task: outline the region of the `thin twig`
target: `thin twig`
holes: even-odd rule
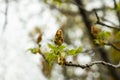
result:
[[[120,27],[117,25],[113,22],[104,18],[101,18],[102,20],[108,22],[117,27]]]
[[[116,46],[115,46],[113,42],[108,42],[110,43],[105,44],[111,46],[112,47],[118,51],[120,51],[120,48]]]
[[[110,28],[118,30],[120,30],[120,28],[111,26],[99,21],[99,23],[97,20],[96,24],[97,24]]]
[[[95,9],[94,10],[97,20],[98,23],[100,20],[100,19]]]
[[[7,17],[8,19],[8,13],[9,1],[7,0],[5,0],[6,6],[5,11],[4,15],[5,13],[5,19],[3,27],[3,33],[6,27],[8,22]]]
[[[102,25],[109,28],[120,30],[120,28],[111,26],[104,23],[100,21],[100,19],[96,11],[97,10],[94,10],[97,20],[96,24]]]
[[[65,62],[64,65],[67,66],[75,67],[79,67],[83,69],[88,68],[96,64],[102,64],[102,65],[114,68],[120,68],[120,64],[116,65],[103,61],[96,61],[92,62],[88,64],[84,65],[78,64],[74,64],[70,62],[69,64],[69,62]]]
[[[103,47],[95,47],[97,48],[87,49],[81,52],[82,53],[88,53],[92,51],[93,52],[97,51],[99,49]]]
[[[114,10],[116,11],[117,19],[118,17],[119,27],[120,25],[120,11],[119,10],[115,10],[117,9],[117,5],[116,0],[113,0],[114,4]]]
[[[116,15],[118,19],[119,25],[120,27],[120,18],[119,11],[115,9],[117,9],[117,5],[116,0],[113,0],[114,6],[114,10],[116,11]]]
[[[75,16],[79,14],[78,12],[74,12],[74,11],[67,10],[60,8],[55,5],[48,3],[48,5],[51,9],[55,9],[62,13],[66,15]]]
[[[40,54],[47,63],[49,63],[44,54],[42,53],[40,53]]]

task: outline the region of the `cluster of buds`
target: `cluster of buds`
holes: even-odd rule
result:
[[[96,37],[101,31],[101,29],[100,28],[96,26],[92,26],[91,29],[91,33]]]
[[[57,30],[57,31],[55,35],[55,41],[54,42],[55,44],[60,46],[61,44],[62,46],[63,40],[63,33],[61,29]]]

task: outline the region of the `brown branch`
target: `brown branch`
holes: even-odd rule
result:
[[[114,6],[114,10],[116,11],[116,15],[118,19],[119,25],[120,27],[120,11],[118,10],[116,10],[118,6],[117,5],[116,0],[113,0]]]
[[[100,19],[96,11],[97,10],[94,10],[97,20],[96,24],[97,24],[110,28],[118,30],[120,30],[120,28],[111,26],[104,23],[100,21]]]
[[[95,23],[109,28],[110,28],[118,30],[120,30],[120,28],[111,26],[99,21],[98,21]]]
[[[117,27],[120,27],[111,21],[104,18],[101,18],[102,20],[108,22],[113,25]]]
[[[74,64],[70,62],[65,62],[64,65],[67,66],[75,67],[79,67],[83,69],[88,68],[96,64],[101,64],[105,66],[107,66],[113,68],[120,68],[120,64],[116,65],[103,61],[95,61],[93,62],[92,62],[88,64],[84,65],[78,64]]]
[[[118,51],[120,51],[120,48],[114,45],[114,43],[117,43],[119,41],[115,42],[110,42],[105,45],[108,45],[112,47]]]
[[[39,53],[47,63],[49,63],[44,54],[43,53]]]
[[[68,66],[75,67],[79,67],[83,69],[88,68],[89,68],[94,65],[99,64],[103,64],[101,65],[107,66],[113,68],[120,68],[120,64],[115,65],[104,61],[96,61],[92,62],[88,64],[84,65],[78,64],[74,64],[71,62],[67,62],[63,63],[63,65]],[[39,51],[40,56],[41,54],[43,58],[47,63],[49,63],[46,58],[44,54],[40,52]]]
[[[62,13],[66,15],[75,16],[80,14],[77,12],[72,11],[59,8],[55,5],[48,3],[48,5],[51,9],[55,9]]]
[[[97,20],[97,22],[100,22],[100,19],[95,9],[94,10]]]

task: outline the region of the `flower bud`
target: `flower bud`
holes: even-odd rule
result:
[[[55,44],[60,46],[61,44],[62,46],[63,40],[63,33],[61,29],[57,30],[57,31],[55,35],[55,41],[54,42]]]

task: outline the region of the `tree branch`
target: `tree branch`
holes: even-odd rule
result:
[[[52,9],[55,9],[62,13],[66,15],[75,16],[80,14],[77,12],[72,11],[59,8],[56,6],[49,3],[48,2],[48,6]]]
[[[102,20],[108,22],[113,25],[117,27],[120,27],[111,21],[104,18],[101,18]]]
[[[111,26],[99,21],[98,21],[95,23],[109,28],[110,28],[118,30],[120,30],[120,28]]]
[[[70,62],[65,62],[64,65],[67,66],[75,67],[79,67],[83,69],[88,68],[96,64],[102,64],[102,65],[114,68],[120,68],[120,64],[116,65],[103,61],[95,61],[88,64],[84,65],[77,64],[74,64]]]
[[[111,26],[104,23],[100,21],[100,19],[96,11],[97,10],[94,10],[97,20],[96,24],[97,24],[110,28],[120,30],[120,28]]]
[[[105,45],[108,45],[112,47],[118,51],[120,51],[120,48],[114,45],[114,43],[118,43],[118,41],[116,42],[117,41],[113,42],[110,42]],[[119,42],[120,44],[120,41]]]
[[[6,27],[8,22],[7,17],[8,17],[8,13],[9,1],[7,0],[5,0],[6,6],[5,11],[4,15],[5,13],[5,20],[3,26],[3,31],[2,31],[3,33]]]
[[[92,66],[97,64],[101,64],[105,66],[111,67],[112,68],[116,68],[114,69],[119,68],[120,68],[120,64],[115,65],[111,63],[103,61],[96,61],[92,62],[88,64],[83,65],[79,64],[75,64],[71,62],[64,62],[63,65],[68,66],[75,67],[79,67],[83,69],[92,67]],[[39,53],[48,64],[49,62],[47,60],[45,56],[42,52],[39,52]],[[99,48],[98,47],[98,49],[99,49]]]
[[[116,11],[117,19],[118,17],[119,27],[120,25],[120,11],[119,10],[115,10],[117,9],[117,5],[116,0],[113,0],[114,4],[114,10]]]
[[[96,9],[94,9],[94,10],[97,20],[98,23],[100,20],[100,19],[96,11]]]

